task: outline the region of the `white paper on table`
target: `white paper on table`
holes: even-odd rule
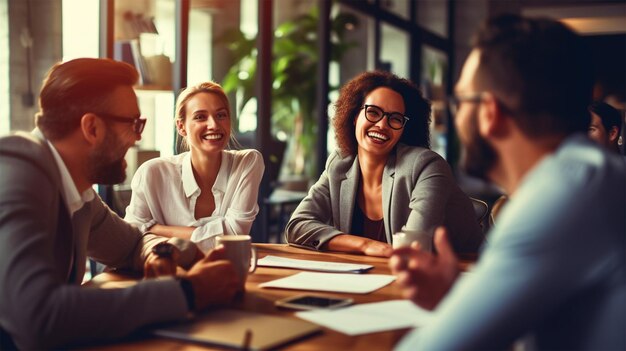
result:
[[[260,288],[277,288],[321,291],[364,294],[374,291],[387,285],[394,281],[395,277],[391,275],[386,275],[366,274],[362,275],[335,273],[302,272],[287,277],[260,284]]]
[[[301,312],[297,312],[295,316],[351,336],[370,333],[411,327],[424,326],[429,322],[432,313],[417,306],[409,300],[394,300],[382,302],[361,304],[336,310],[318,310]]]
[[[343,263],[297,259],[293,259],[269,255],[258,260],[257,265],[258,266],[290,268],[309,270],[331,272],[362,273],[374,267],[371,265],[363,264]]]

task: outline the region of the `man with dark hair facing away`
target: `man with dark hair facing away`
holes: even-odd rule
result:
[[[591,121],[588,110],[592,88],[592,78],[587,53],[579,36],[562,24],[548,19],[526,19],[512,14],[490,19],[481,29],[454,90],[458,106],[455,123],[464,149],[463,166],[469,173],[493,181],[511,196],[502,210],[476,265],[466,276],[459,276],[457,260],[449,244],[445,228],[437,228],[434,241],[438,254],[422,251],[418,245],[395,250],[390,263],[406,296],[422,307],[435,310],[427,325],[408,334],[397,346],[397,350],[488,350],[509,348],[517,338],[532,334],[537,350],[624,350],[626,346],[626,273],[625,264],[626,164],[619,156],[606,152],[589,140],[585,134]]]

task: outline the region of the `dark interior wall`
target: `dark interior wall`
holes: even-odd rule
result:
[[[613,35],[589,36],[585,38],[590,48],[593,60],[596,79],[596,85],[594,91],[594,99],[606,101],[615,107],[621,109],[622,117],[625,116],[624,106],[626,105],[626,34],[615,34]],[[619,146],[621,154],[626,153],[626,146],[624,142],[626,139],[626,124],[623,117],[621,135],[622,142]]]
[[[619,101],[626,101],[626,34],[615,34],[613,35],[597,35],[585,37],[593,59],[594,69],[596,77],[597,87],[594,98],[597,99],[603,99],[613,94]]]
[[[34,126],[34,114],[38,111],[37,102],[42,80],[51,66],[62,59],[62,19],[61,0],[9,0],[8,4],[9,22],[9,78],[10,100],[10,127],[11,131],[20,130],[30,131]],[[29,55],[26,48],[22,44],[22,38],[28,31],[32,37],[32,47]],[[29,91],[32,92],[32,100]]]
[[[511,0],[504,1],[495,0],[458,0],[455,17],[456,21],[455,40],[455,68],[453,77],[458,78],[462,65],[470,50],[469,42],[473,33],[483,20],[490,16],[506,13],[522,13],[524,8],[535,7],[582,6],[603,5],[614,3],[623,3],[623,0]],[[611,35],[591,35],[585,36],[593,56],[593,63],[599,87],[596,91],[596,98],[602,99],[611,94],[616,94],[619,101],[626,101],[625,95],[626,81],[626,34],[615,34]]]

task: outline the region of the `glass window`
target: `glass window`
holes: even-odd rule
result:
[[[447,125],[446,96],[446,84],[448,72],[448,68],[447,55],[443,52],[428,46],[424,45],[422,49],[422,75],[421,80],[422,88],[425,94],[432,102],[431,129],[431,148],[445,158]]]
[[[444,37],[448,37],[448,2],[440,0],[420,0],[416,2],[416,15],[417,21],[420,26]]]
[[[334,7],[333,11],[337,10],[345,16],[350,16],[356,23],[348,22],[344,25],[345,31],[341,40],[334,38],[336,51],[341,51],[343,54],[336,58],[340,61],[332,61],[329,68],[329,82],[331,89],[329,96],[330,104],[328,108],[329,124],[327,138],[327,151],[329,154],[335,151],[337,146],[332,123],[335,114],[334,105],[338,98],[339,94],[339,88],[348,81],[364,71],[373,70],[375,66],[374,37],[375,21],[370,17],[365,15],[346,6],[341,6]]]
[[[339,68],[339,80],[335,86],[343,84],[362,72],[375,69],[374,35],[375,31],[375,21],[369,16],[365,15],[360,12],[351,10],[348,6],[340,6],[340,11],[347,14],[355,17],[358,23],[357,25],[351,26],[351,29],[345,32],[343,43],[351,46],[350,50],[346,50],[341,59],[341,64]]]
[[[84,57],[90,57],[97,58],[99,55],[99,3],[96,1],[72,0],[63,0],[62,5],[62,32],[63,54],[63,61],[67,61],[75,58]]]
[[[256,60],[256,36],[258,24],[257,0],[241,0],[228,2],[221,8],[212,10],[213,23],[211,29],[213,36],[211,43],[211,60],[204,64],[211,65],[211,79],[221,84],[229,96],[232,114],[232,127],[241,146],[245,148],[254,147],[257,122],[257,108],[255,94]],[[194,48],[190,47],[190,56]]]
[[[395,14],[400,17],[406,19],[410,19],[410,0],[382,0],[380,3],[382,8]]]
[[[238,93],[240,85],[238,80],[231,80],[230,83],[226,82],[228,72],[238,60],[237,55],[233,55],[229,49],[232,45],[236,46],[238,42],[235,38],[240,38],[245,11],[248,20],[251,16],[254,20],[251,26],[245,26],[246,30],[257,26],[256,17],[256,7],[248,0],[224,2],[220,2],[201,0],[192,1],[191,17],[196,11],[196,25],[193,24],[194,18],[190,18],[190,33],[188,55],[188,80],[189,84],[210,80],[214,81],[222,85],[229,92],[229,101],[232,113],[231,124],[237,138],[239,138],[242,131],[241,124],[242,99],[238,98]],[[240,139],[244,147],[251,147],[252,139],[245,137]],[[247,115],[256,122],[256,108],[251,115]],[[192,36],[196,36],[199,39],[192,43]],[[237,33],[238,37],[233,37],[231,33]],[[226,88],[225,84],[231,86]],[[256,129],[256,125],[252,129]]]
[[[409,78],[410,73],[409,56],[410,40],[410,36],[405,32],[389,25],[382,23],[381,26],[381,48],[380,59],[382,67],[381,68],[389,71],[401,77]]]
[[[255,37],[258,31],[258,0],[241,0],[240,13],[241,18],[240,25],[240,29],[244,34],[247,38],[251,38]]]
[[[213,38],[214,14],[222,15],[221,10],[200,6],[200,2],[192,0],[189,16],[188,54],[187,65],[187,82],[189,86],[213,79],[211,59],[213,52],[212,44]]]

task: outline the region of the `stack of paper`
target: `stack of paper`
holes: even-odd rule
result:
[[[290,268],[308,270],[330,272],[363,273],[372,268],[374,266],[363,264],[341,263],[334,262],[293,259],[269,255],[258,260],[257,265],[260,266],[271,267]]]
[[[297,312],[295,316],[351,336],[370,333],[426,325],[431,317],[431,312],[425,310],[420,308],[408,300],[393,300],[383,302],[363,304],[357,305],[336,310],[320,310],[301,312]]]
[[[260,288],[277,288],[321,291],[364,294],[374,291],[387,285],[394,281],[395,277],[391,275],[378,275],[374,274],[360,275],[350,274],[328,273],[303,272],[287,277],[260,284]]]

